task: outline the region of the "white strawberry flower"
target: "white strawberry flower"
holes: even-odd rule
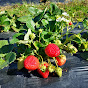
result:
[[[70,15],[65,12],[63,12],[62,15],[67,16],[68,16]]]
[[[60,17],[55,20],[58,22],[59,22],[63,21],[67,23],[71,22],[69,21],[71,20],[67,20],[67,19],[63,17]]]
[[[61,17],[60,17],[55,20],[58,22],[62,21],[61,20]]]
[[[62,16],[61,21],[65,21],[67,20],[63,17]]]
[[[65,21],[66,19],[64,17],[60,17],[55,20],[58,22]]]
[[[71,21],[66,19],[65,22],[68,23]]]

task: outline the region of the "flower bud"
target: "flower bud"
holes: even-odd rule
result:
[[[36,37],[34,33],[32,33],[29,35],[31,39],[34,39]]]
[[[41,29],[39,29],[39,33],[42,33],[43,30]]]

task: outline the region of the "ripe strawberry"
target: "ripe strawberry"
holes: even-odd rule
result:
[[[30,71],[35,70],[39,67],[39,62],[38,58],[34,57],[36,56],[31,55],[27,57],[24,61],[24,67]]]
[[[38,73],[44,78],[47,78],[49,76],[49,72],[47,68],[50,65],[47,62],[44,62],[40,64],[39,68],[37,70]],[[46,67],[46,69],[43,70],[43,68],[42,68],[44,66]],[[42,70],[43,70],[43,71]],[[44,71],[45,70],[45,71]]]
[[[57,67],[55,71],[58,76],[61,77],[62,75],[62,69],[59,67]]]
[[[47,46],[46,45],[45,52],[49,57],[56,57],[60,54],[60,50],[58,46],[55,44],[52,43],[50,44]]]
[[[72,25],[72,22],[70,22],[69,25]]]
[[[66,56],[64,55],[59,55],[59,57],[56,57],[57,63],[60,67],[61,66],[65,64],[66,60]]]

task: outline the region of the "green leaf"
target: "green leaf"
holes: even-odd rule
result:
[[[13,52],[8,53],[5,57],[5,60],[4,60],[0,58],[0,62],[3,64],[0,64],[0,69],[4,69],[3,68],[8,66],[10,64],[16,60],[16,54]]]
[[[33,31],[34,33],[35,29],[35,24],[33,20],[31,19],[32,20],[28,20],[26,23],[27,27]]]
[[[16,38],[20,36],[21,35],[25,35],[22,33],[15,33],[13,36],[13,38]]]
[[[3,15],[0,19],[2,24],[7,21],[11,21],[10,20],[8,17],[4,16]]]
[[[50,6],[50,10],[49,8],[51,15],[61,15],[63,11],[60,9],[58,7],[55,3],[51,3]]]
[[[44,26],[46,26],[48,23],[48,21],[44,19],[41,20],[41,21]]]
[[[4,32],[8,32],[10,29],[10,25],[4,27]]]
[[[0,48],[1,48],[6,45],[8,45],[8,41],[6,40],[0,40]]]
[[[83,22],[83,24],[84,28],[88,29],[88,18],[85,18]]]
[[[7,54],[0,54],[0,58],[5,56]]]
[[[2,63],[5,63],[5,59],[4,61],[0,56],[0,66],[4,64]]]
[[[28,19],[29,20],[33,18],[29,15],[27,16],[23,16],[17,19],[18,21],[26,23]]]
[[[34,45],[37,50],[39,50],[40,47],[44,47],[43,46],[39,41],[34,41],[33,45]]]
[[[16,38],[14,38],[10,40],[10,44],[13,44],[18,42],[20,40]]]
[[[71,40],[79,44],[83,43],[82,42],[82,40],[80,36],[75,34],[73,35],[73,39],[71,39]]]
[[[33,7],[29,7],[29,9],[28,9],[31,14],[34,15],[38,14],[43,11],[41,10]]]
[[[8,26],[10,25],[10,21],[5,21],[3,24],[3,25]]]
[[[43,18],[44,12],[45,11],[42,12],[34,18],[34,22],[38,22],[39,21]]]
[[[49,26],[51,31],[53,31],[54,30],[55,32],[55,23],[57,22],[53,21],[49,21]]]
[[[16,54],[13,52],[8,53],[5,57],[5,60],[9,63],[10,63],[16,59]]]
[[[44,31],[40,34],[42,35],[40,36],[44,38],[44,34],[45,35],[49,32]]]
[[[0,53],[3,54],[8,53],[12,51],[14,46],[10,44],[9,45],[5,45],[1,47],[3,48],[0,48]]]

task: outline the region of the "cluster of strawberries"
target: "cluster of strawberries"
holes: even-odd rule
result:
[[[45,52],[48,57],[52,57],[54,60],[56,64],[56,66],[52,64],[45,61],[44,60],[41,64],[38,59],[38,58],[32,55],[28,56],[24,61],[24,66],[28,71],[32,71],[37,70],[37,71],[43,78],[47,78],[49,75],[49,73],[55,72],[60,78],[62,75],[62,69],[58,66],[61,66],[65,64],[66,60],[66,56],[64,55],[60,55],[60,51],[59,47],[55,44],[51,43],[52,44],[48,44],[45,49]]]

